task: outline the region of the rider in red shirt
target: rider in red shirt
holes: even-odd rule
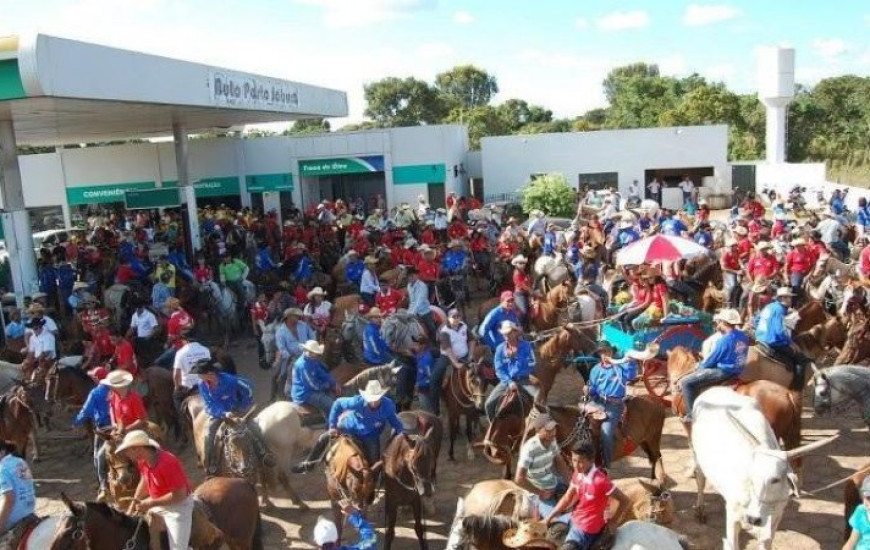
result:
[[[448,227],[447,232],[449,239],[453,240],[454,239],[459,240],[464,239],[468,237],[468,229],[466,225],[458,218],[454,218],[454,220],[450,223]]]
[[[121,369],[131,373],[134,377],[138,375],[138,365],[134,349],[131,343],[118,332],[111,333],[111,341],[114,346],[114,352],[112,358],[114,364],[117,369]]]
[[[398,309],[404,298],[404,294],[400,291],[394,288],[388,283],[381,281],[380,284],[380,290],[375,296],[375,301],[378,308],[385,316],[396,312]]]
[[[763,277],[770,280],[780,269],[779,263],[775,257],[769,253],[771,245],[766,242],[760,242],[757,246],[757,253],[752,257],[747,266],[747,272],[754,281],[759,277]]]

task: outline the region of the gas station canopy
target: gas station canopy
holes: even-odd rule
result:
[[[346,93],[335,90],[190,62],[44,35],[0,38],[0,121],[12,121],[18,145],[54,145],[164,136],[171,136],[173,125],[181,125],[189,132],[251,124],[288,121],[319,117],[345,117],[348,112]]]

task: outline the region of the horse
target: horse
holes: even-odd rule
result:
[[[361,298],[359,294],[350,294],[339,296],[334,300],[330,319],[330,326],[338,329],[350,314],[355,314],[359,311],[359,307],[361,303]]]
[[[474,460],[474,453],[472,444],[473,430],[473,425],[477,423],[480,412],[483,408],[485,400],[485,383],[480,373],[480,361],[473,361],[463,368],[453,368],[450,376],[446,381],[446,387],[442,393],[447,410],[450,442],[448,458],[451,462],[455,461],[454,452],[455,441],[459,431],[461,416],[466,416],[467,455],[468,460]]]
[[[857,313],[852,316],[852,323],[846,335],[846,340],[843,345],[840,352],[833,363],[839,365],[846,364],[856,364],[870,357],[870,338],[867,337],[870,329],[870,317],[865,317],[863,314]]]
[[[571,270],[564,260],[560,252],[553,256],[541,256],[536,259],[533,266],[534,284],[534,288],[539,288],[545,292],[569,280],[571,276]]]
[[[22,457],[26,457],[29,442],[33,441],[33,461],[37,463],[40,459],[34,426],[36,417],[32,399],[26,387],[19,385],[0,396],[0,438],[13,442]]]
[[[570,353],[591,352],[596,345],[596,341],[586,333],[568,324],[561,328],[543,344],[539,347],[537,361],[534,374],[538,381],[541,393],[539,399],[544,403],[559,371],[567,365],[566,357]]]
[[[223,338],[223,346],[228,347],[230,336],[239,332],[241,328],[241,324],[238,313],[238,301],[246,297],[236,297],[235,292],[227,286],[221,286],[213,281],[202,286],[202,291],[207,298],[207,307],[205,308],[209,314],[209,325],[212,319],[217,319]]]
[[[813,408],[816,415],[821,416],[833,413],[841,413],[853,409],[858,409],[865,424],[870,428],[870,368],[860,365],[847,365],[837,365],[823,369],[814,374]]]
[[[140,479],[139,471],[135,464],[122,455],[116,453],[115,450],[120,443],[119,439],[113,436],[111,432],[98,431],[97,435],[104,441],[105,457],[108,470],[107,482],[108,488],[108,496],[118,509],[126,509],[134,495]],[[146,430],[150,437],[156,441],[162,446],[165,438],[163,430],[156,424],[149,422]]]
[[[362,359],[363,345],[362,347],[363,333],[366,325],[366,321],[364,317],[355,311],[350,313],[346,313],[341,328],[342,347],[344,358],[349,361],[356,361]]]
[[[257,322],[260,329],[260,342],[264,352],[264,356],[263,360],[268,368],[274,363],[277,352],[276,335],[278,328],[280,328],[280,321],[276,320],[270,323],[266,323],[261,320]]]
[[[191,547],[202,550],[219,547],[222,542],[231,550],[263,550],[262,526],[255,488],[244,480],[218,477],[207,480],[196,489],[193,494],[203,511],[195,511],[190,543]],[[90,550],[117,550],[121,548],[132,550],[150,550],[152,530],[143,526],[144,519],[129,516],[112,508],[106,504],[92,502],[74,503],[63,493],[61,497],[70,514],[62,518],[57,527],[54,545],[41,547],[59,550],[86,548]]]
[[[151,418],[166,431],[172,430],[176,440],[183,439],[184,435],[177,409],[173,400],[174,385],[171,371],[158,367],[149,367],[140,371],[140,376],[146,387],[146,391],[142,397]]]
[[[729,382],[737,393],[755,399],[778,439],[782,441],[784,450],[788,450],[800,446],[801,434],[802,391],[792,391],[776,382],[763,379],[741,380]],[[698,358],[692,351],[682,346],[677,346],[668,351],[667,371],[671,388],[677,389],[682,378],[697,369]],[[670,402],[673,412],[682,418],[688,414],[682,392],[672,395]],[[688,434],[691,425],[683,424]],[[648,379],[644,378],[645,385]]]
[[[341,541],[343,518],[340,501],[348,501],[364,513],[368,506],[373,503],[378,474],[383,466],[383,461],[379,461],[373,464],[369,464],[364,454],[353,440],[347,436],[339,436],[327,453],[325,473],[327,484],[327,492],[330,498],[335,522],[338,529],[338,542]]]
[[[483,441],[474,445],[482,448],[484,457],[491,462],[502,466],[502,478],[511,479],[512,454],[518,451],[524,437],[526,429],[526,419],[533,406],[532,396],[520,388],[515,390],[509,390],[498,405],[494,416],[491,420],[483,439]]]
[[[411,506],[414,517],[415,530],[421,549],[426,550],[425,530],[422,521],[422,497],[433,497],[437,472],[437,462],[443,431],[440,420],[433,415],[418,411],[406,411],[399,415],[404,424],[412,424],[408,438],[394,437],[384,451],[384,479],[386,524],[385,549],[391,549],[394,536],[399,506]],[[419,432],[414,436],[413,431]]]

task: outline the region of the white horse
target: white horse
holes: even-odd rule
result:
[[[58,530],[66,520],[66,516],[49,516],[42,517],[31,533],[27,541],[26,545],[24,545],[22,550],[43,550],[53,547],[51,546],[58,534]],[[22,547],[19,542],[19,549]]]
[[[257,321],[261,331],[261,336],[260,340],[264,350],[264,358],[267,365],[272,365],[274,362],[277,350],[276,341],[276,334],[277,330],[280,326],[280,321],[276,320],[271,323],[266,323],[261,320]]]
[[[212,281],[202,286],[203,291],[207,294],[209,301],[208,307],[210,318],[216,318],[221,328],[224,335],[224,346],[228,345],[230,334],[238,331],[240,326],[237,311],[237,296],[228,286],[219,286],[216,282]]]
[[[533,268],[533,273],[536,284],[540,279],[546,283],[545,292],[563,282],[569,277],[570,271],[561,253],[556,253],[556,256],[541,256],[536,259]]]

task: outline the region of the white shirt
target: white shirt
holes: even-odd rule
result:
[[[380,287],[377,277],[370,269],[364,269],[361,279],[360,286],[360,292],[374,294],[378,292]]]
[[[450,340],[450,346],[456,359],[461,360],[466,358],[469,352],[467,330],[467,325],[463,322],[456,330],[452,329],[449,324],[445,324],[441,329],[441,333],[447,335]]]
[[[836,219],[828,218],[821,221],[816,228],[821,234],[822,240],[825,244],[830,244],[839,241],[841,232],[842,225]]]
[[[173,371],[181,371],[182,375],[181,385],[185,388],[191,388],[197,385],[200,380],[199,376],[190,374],[190,371],[195,363],[203,359],[211,359],[210,350],[197,342],[189,342],[178,350],[174,359]]]
[[[136,336],[139,338],[149,338],[153,335],[154,331],[158,326],[158,321],[152,312],[145,307],[140,315],[136,310],[132,315],[130,327],[136,327]]]
[[[691,192],[695,189],[694,183],[690,180],[683,180],[685,181],[681,181],[679,185],[680,189],[684,192]]]
[[[328,301],[324,300],[315,308],[313,308],[313,303],[309,302],[305,307],[303,311],[304,314],[311,317],[316,320],[329,319],[331,315],[331,310],[332,304]]]
[[[56,356],[55,352],[56,346],[54,334],[46,330],[45,325],[42,331],[39,335],[33,334],[30,338],[28,344],[28,352],[32,352],[35,358],[47,357],[53,360]]]
[[[653,194],[657,193],[661,187],[661,184],[656,180],[654,180],[648,184],[647,187]]]
[[[448,220],[446,214],[438,213],[434,219],[434,228],[437,230],[446,230],[448,224]]]

